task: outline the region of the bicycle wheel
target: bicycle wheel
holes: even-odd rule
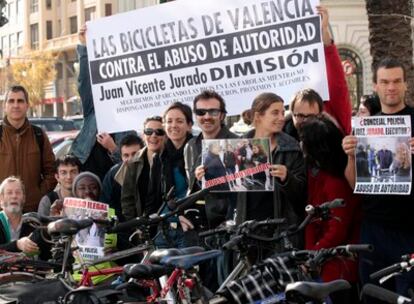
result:
[[[6,273],[0,274],[0,288],[1,292],[0,297],[0,302],[8,304],[17,303],[17,298],[21,293],[22,291],[26,290],[28,286],[43,279],[42,277],[35,275],[31,273],[21,272],[14,272],[12,273]]]

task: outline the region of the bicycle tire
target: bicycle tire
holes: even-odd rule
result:
[[[44,277],[37,275],[33,273],[24,272],[20,272],[16,271],[18,272],[14,272],[4,273],[0,274],[0,286],[12,282],[32,282],[39,281],[44,279]]]
[[[42,277],[35,275],[31,273],[21,272],[14,272],[12,273],[6,273],[0,274],[0,288],[1,292],[0,297],[0,302],[10,304],[17,303],[17,298],[21,289],[24,289],[24,286],[30,285],[43,279]]]

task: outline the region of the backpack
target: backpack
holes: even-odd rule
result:
[[[43,131],[41,127],[35,125],[31,125],[34,131],[35,137],[40,151],[41,167],[42,169],[43,167],[43,154],[44,140],[44,136]],[[3,131],[3,126],[4,125],[0,124],[0,140],[1,142]]]
[[[46,194],[46,195],[49,199],[49,200],[52,205],[54,201],[55,202],[58,198],[59,200],[59,196],[57,192],[56,191],[52,191]]]

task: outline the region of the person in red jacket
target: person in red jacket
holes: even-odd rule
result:
[[[327,9],[322,6],[318,6],[318,11],[322,18],[322,37],[324,45],[326,70],[327,76],[329,95],[329,100],[324,103],[320,96],[315,90],[308,88],[297,92],[290,103],[290,114],[286,118],[285,125],[283,131],[298,140],[298,132],[302,123],[308,118],[314,116],[324,113],[332,116],[340,129],[345,135],[350,134],[352,128],[351,124],[352,110],[347,84],[340,57],[337,49],[333,41],[329,31],[329,18]]]
[[[318,221],[310,223],[305,229],[305,249],[316,250],[349,244],[354,244],[358,242],[360,219],[360,210],[359,205],[344,175],[344,169],[347,163],[347,157],[341,146],[343,135],[337,127],[329,118],[323,116],[308,119],[301,127],[299,134],[304,155],[308,168],[308,202],[315,206],[337,198],[345,199],[346,207],[332,209],[332,218],[327,221]],[[344,279],[349,281],[354,288],[349,291],[334,293],[331,298],[334,304],[341,303],[358,303],[358,296],[356,290],[358,279],[357,261],[343,258],[334,258],[323,265],[321,271],[322,281],[331,281],[337,279]]]

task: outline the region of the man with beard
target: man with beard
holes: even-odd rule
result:
[[[0,248],[8,251],[15,252],[21,251],[25,253],[31,254],[39,252],[39,247],[33,240],[33,228],[28,225],[22,223],[22,212],[25,199],[25,195],[24,186],[21,180],[16,177],[12,176],[5,179],[0,185],[0,205],[3,210],[0,213]]]

